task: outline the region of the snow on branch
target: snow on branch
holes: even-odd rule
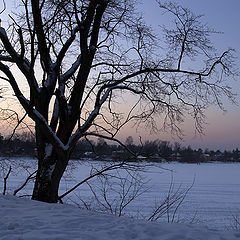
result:
[[[61,150],[66,150],[69,148],[62,143],[62,142],[56,135],[48,124],[45,118],[35,109],[33,109],[29,114],[31,117],[43,127],[43,130],[47,136],[48,136],[51,143],[58,148],[63,149]]]

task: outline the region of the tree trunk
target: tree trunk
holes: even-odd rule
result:
[[[45,155],[43,159],[38,159],[38,169],[33,192],[32,199],[51,203],[56,203],[58,200],[58,193],[60,181],[67,166],[67,165],[69,158],[69,154],[60,151],[52,148],[52,145],[47,143],[46,146],[45,151]],[[38,154],[41,155],[43,154]]]
[[[35,131],[36,133],[37,155],[38,161],[38,169],[37,173],[34,187],[33,192],[32,199],[52,203],[56,203],[58,200],[58,191],[61,178],[67,166],[69,159],[70,155],[70,151],[64,151],[61,149],[54,147],[48,140],[48,139],[41,130],[40,126],[36,125]]]

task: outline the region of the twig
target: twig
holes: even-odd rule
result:
[[[19,188],[15,190],[13,194],[14,196],[21,190],[25,187],[29,180],[30,180],[35,177],[31,177],[37,172],[37,170],[35,171],[27,177],[25,181]]]
[[[97,173],[92,174],[88,177],[84,179],[84,180],[77,184],[69,190],[60,196],[58,198],[59,201],[61,201],[61,199],[73,191],[81,185],[91,179],[99,175],[101,175],[105,172],[110,170],[114,170],[120,168],[124,165],[123,161],[122,163],[117,164],[109,166],[109,167],[104,168],[100,171],[95,172]]]
[[[1,15],[6,9],[6,4],[4,0],[3,1],[3,9],[0,13]],[[0,18],[0,22],[1,24],[1,20]]]
[[[4,184],[3,195],[7,194],[6,193],[7,185],[7,180],[9,176],[12,169],[10,165],[7,175],[4,177]]]

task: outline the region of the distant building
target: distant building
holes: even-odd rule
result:
[[[212,159],[211,155],[206,153],[200,155],[200,160],[203,161],[211,161]]]

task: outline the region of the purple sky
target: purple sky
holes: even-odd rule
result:
[[[238,58],[236,62],[239,70],[240,68],[240,17],[239,13],[240,7],[240,0],[203,0],[199,1],[195,0],[180,0],[174,1],[185,7],[187,7],[196,14],[204,14],[202,20],[217,31],[223,32],[225,34],[218,34],[213,37],[215,47],[220,51],[224,51],[230,47],[236,49],[236,55]],[[184,128],[186,136],[185,135],[183,144],[189,144],[196,148],[201,147],[201,148],[218,149],[232,149],[237,147],[240,148],[240,106],[233,106],[230,102],[225,102],[224,108],[228,111],[224,113],[215,107],[209,108],[206,113],[208,123],[205,129],[205,136],[195,136],[194,131],[194,127],[189,120],[187,121]],[[142,10],[144,14],[146,21],[154,27],[164,23],[159,22],[161,16],[155,0],[143,0]],[[240,83],[239,84],[240,77],[236,77],[236,81],[230,81],[230,86],[232,86],[234,92],[240,94]],[[162,138],[160,134],[156,135],[151,135],[150,139]],[[171,140],[172,138],[165,135],[161,135],[166,139]],[[240,104],[239,98],[240,95],[236,98]],[[148,138],[145,134],[144,138]]]

